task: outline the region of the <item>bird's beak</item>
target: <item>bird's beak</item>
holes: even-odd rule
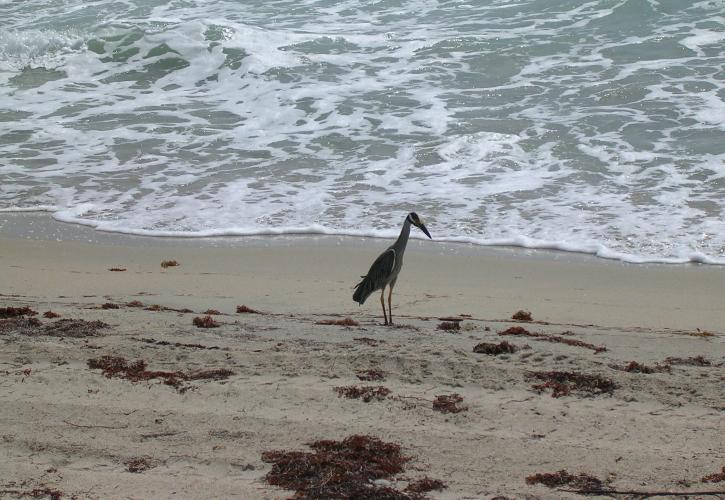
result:
[[[426,227],[422,222],[418,227],[423,231],[425,235],[429,237],[429,239],[433,239],[432,238],[429,232]]]

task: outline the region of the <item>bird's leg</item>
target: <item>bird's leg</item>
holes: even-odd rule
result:
[[[392,283],[389,287],[388,302],[388,308],[389,324],[393,326],[392,315],[392,307],[391,300],[393,288],[393,287]]]
[[[380,299],[383,311],[384,319],[384,325],[388,326],[388,319],[386,313],[385,307],[384,296],[385,286],[381,291],[381,297]]]

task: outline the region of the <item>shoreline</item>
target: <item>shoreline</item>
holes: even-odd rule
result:
[[[53,298],[59,295],[105,297],[129,298],[141,292],[156,296],[158,301],[172,307],[199,308],[192,303],[202,301],[210,307],[232,311],[238,303],[269,310],[376,317],[382,313],[375,294],[360,308],[351,299],[354,284],[389,242],[374,238],[331,237],[254,237],[207,239],[153,238],[112,234],[50,221],[48,216],[31,218],[30,231],[25,238],[14,237],[7,224],[0,228],[0,264],[8,268],[1,293]],[[406,262],[394,294],[394,313],[400,316],[421,317],[466,314],[485,319],[506,319],[519,309],[531,310],[535,320],[564,324],[597,324],[603,326],[722,331],[725,317],[720,298],[725,295],[725,268],[695,265],[632,264],[569,253],[429,242],[411,239],[406,255]],[[182,266],[162,270],[161,260],[176,259]],[[128,268],[127,272],[108,272],[111,267]]]
[[[0,234],[20,239],[77,240],[104,242],[119,242],[123,244],[143,244],[149,242],[175,241],[171,245],[230,246],[240,242],[268,241],[277,239],[277,243],[300,238],[315,240],[327,238],[352,241],[393,241],[398,235],[394,230],[390,235],[356,234],[335,234],[311,229],[285,232],[272,230],[249,234],[142,234],[104,229],[87,223],[57,219],[47,210],[41,209],[29,210],[0,211]],[[557,256],[563,254],[573,259],[582,258],[616,262],[634,265],[654,265],[677,266],[703,265],[725,268],[725,259],[719,260],[695,251],[687,258],[658,257],[652,258],[620,253],[601,246],[596,249],[578,248],[572,244],[544,241],[533,243],[526,237],[496,240],[485,243],[466,237],[456,238],[433,239],[434,245],[443,245],[449,248],[465,248],[474,253],[500,250],[527,255]],[[424,236],[412,233],[411,240],[428,241]],[[38,231],[29,228],[28,226],[38,227]]]

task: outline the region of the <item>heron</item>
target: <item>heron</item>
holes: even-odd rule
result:
[[[411,225],[417,226],[429,239],[433,239],[423,222],[415,212],[411,212],[406,217],[399,236],[395,243],[389,247],[374,261],[366,275],[362,277],[362,281],[355,286],[355,291],[352,299],[362,305],[375,290],[382,290],[380,299],[384,317],[384,325],[393,325],[392,314],[392,293],[403,264],[403,257],[409,237]],[[386,287],[389,287],[388,300],[388,312],[386,316],[384,296]]]

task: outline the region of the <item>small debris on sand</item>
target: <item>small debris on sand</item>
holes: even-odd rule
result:
[[[361,370],[357,372],[357,378],[362,381],[381,381],[385,380],[385,373],[378,369],[369,369],[367,370]]]
[[[485,342],[477,344],[473,349],[473,353],[481,353],[489,355],[496,355],[514,353],[518,350],[518,347],[506,341],[503,341],[498,344]]]
[[[207,310],[202,313],[202,314],[209,315],[221,315],[223,314],[219,311],[215,309],[207,309]]]
[[[526,311],[522,310],[518,311],[512,315],[511,319],[518,321],[529,322],[533,321],[532,315],[531,312]]]
[[[43,334],[51,336],[80,338],[85,337],[100,336],[99,330],[109,328],[109,325],[104,322],[98,320],[92,321],[88,321],[81,319],[69,319],[61,319],[43,326]]]
[[[199,328],[215,328],[220,326],[220,323],[216,322],[211,316],[208,315],[203,317],[197,317],[193,318],[193,324]]]
[[[0,319],[21,317],[26,316],[34,316],[38,314],[36,311],[27,306],[21,307],[8,307],[0,308]]]
[[[535,340],[557,343],[561,343],[572,346],[581,347],[593,350],[595,354],[607,351],[606,346],[598,346],[578,340],[555,335],[550,335],[537,332],[530,332],[524,328],[519,326],[512,326],[505,330],[498,332],[498,335],[503,336],[509,335],[520,336],[527,336],[537,339]],[[567,336],[572,333],[567,332]]]
[[[448,321],[442,321],[437,327],[437,329],[447,331],[455,331],[460,330],[460,322]]]
[[[386,341],[382,340],[378,340],[373,338],[367,337],[358,337],[360,338],[355,338],[352,340],[363,343],[370,346],[376,346],[380,343],[384,343]]]
[[[106,355],[100,358],[90,359],[86,362],[90,369],[101,369],[106,378],[120,378],[135,382],[145,381],[158,378],[163,379],[164,384],[174,387],[181,392],[186,391],[181,382],[195,380],[225,380],[235,373],[227,369],[213,369],[186,373],[179,371],[150,371],[146,369],[147,363],[141,359],[131,362],[122,357]]]
[[[713,333],[708,331],[700,330],[698,327],[695,332],[691,332],[687,333],[687,335],[695,337],[702,337],[706,338],[710,337],[714,337],[716,335]]]
[[[104,309],[118,309],[121,307],[117,304],[108,302],[109,303],[106,303],[102,304],[101,308]]]
[[[60,317],[60,314],[54,312],[50,310],[47,311],[43,313],[43,315],[44,318],[51,319]]]
[[[157,340],[149,338],[143,338],[131,337],[132,340],[134,340],[149,344],[161,346],[166,346],[199,349],[218,350],[221,348],[217,346],[207,346],[199,344],[182,343],[176,342],[172,342]]]
[[[463,400],[462,396],[456,393],[448,395],[437,395],[433,402],[433,409],[443,413],[457,413],[468,410],[468,406],[460,406]]]
[[[711,475],[707,475],[702,478],[702,482],[705,483],[712,482],[712,483],[725,481],[725,465],[721,468],[721,472],[712,474]]]
[[[664,363],[670,365],[679,365],[702,366],[711,366],[712,362],[706,358],[702,355],[691,357],[686,358],[676,357],[669,357],[664,360]]]
[[[139,307],[144,307],[144,304],[140,301],[138,300],[134,300],[129,302],[125,305],[128,307],[136,308]]]
[[[649,374],[659,372],[670,372],[671,370],[670,366],[665,364],[666,365],[655,364],[654,366],[650,366],[642,364],[636,361],[629,361],[626,365],[622,366],[612,364],[608,365],[615,370],[630,372],[635,373]]]
[[[144,308],[144,310],[152,311],[154,312],[169,311],[183,313],[193,313],[192,309],[184,308],[181,309],[162,306],[158,304],[154,304]]]
[[[137,473],[141,473],[146,471],[157,466],[148,459],[144,457],[137,457],[139,458],[134,458],[124,461],[128,472]]]
[[[598,395],[606,393],[611,394],[617,386],[612,380],[598,375],[592,375],[575,372],[551,371],[547,372],[530,372],[525,376],[545,381],[541,384],[536,384],[531,387],[540,393],[549,388],[552,388],[552,397],[556,398],[568,395],[573,391],[593,395]]]
[[[353,385],[351,386],[347,386],[335,387],[334,390],[338,393],[338,397],[344,397],[350,399],[361,399],[365,402],[369,402],[373,400],[382,401],[392,392],[389,389],[383,386],[357,386]]]
[[[321,320],[316,322],[315,324],[324,325],[328,325],[349,326],[347,327],[355,326],[359,326],[358,322],[349,318],[343,318],[345,319],[333,320]]]
[[[565,469],[554,473],[539,473],[531,475],[526,478],[526,483],[531,485],[538,484],[542,484],[550,488],[554,488],[567,485],[577,489],[596,490],[601,490],[603,486],[603,482],[597,478],[584,473],[576,475],[569,474]]]
[[[448,487],[446,484],[439,480],[426,477],[411,481],[407,486],[404,491],[412,493],[424,493],[432,491],[440,491]]]
[[[169,268],[170,267],[175,267],[181,265],[175,260],[163,260],[161,263],[161,267],[165,269]]]
[[[0,319],[0,334],[17,333],[23,335],[29,335],[38,334],[38,329],[42,326],[42,322],[35,318],[30,318],[18,317],[16,318]]]
[[[257,310],[250,308],[245,305],[239,305],[235,308],[237,313],[256,314],[263,314],[263,313]]]
[[[112,267],[114,268],[109,268],[108,271],[117,272],[123,272],[127,270],[126,268]]]

